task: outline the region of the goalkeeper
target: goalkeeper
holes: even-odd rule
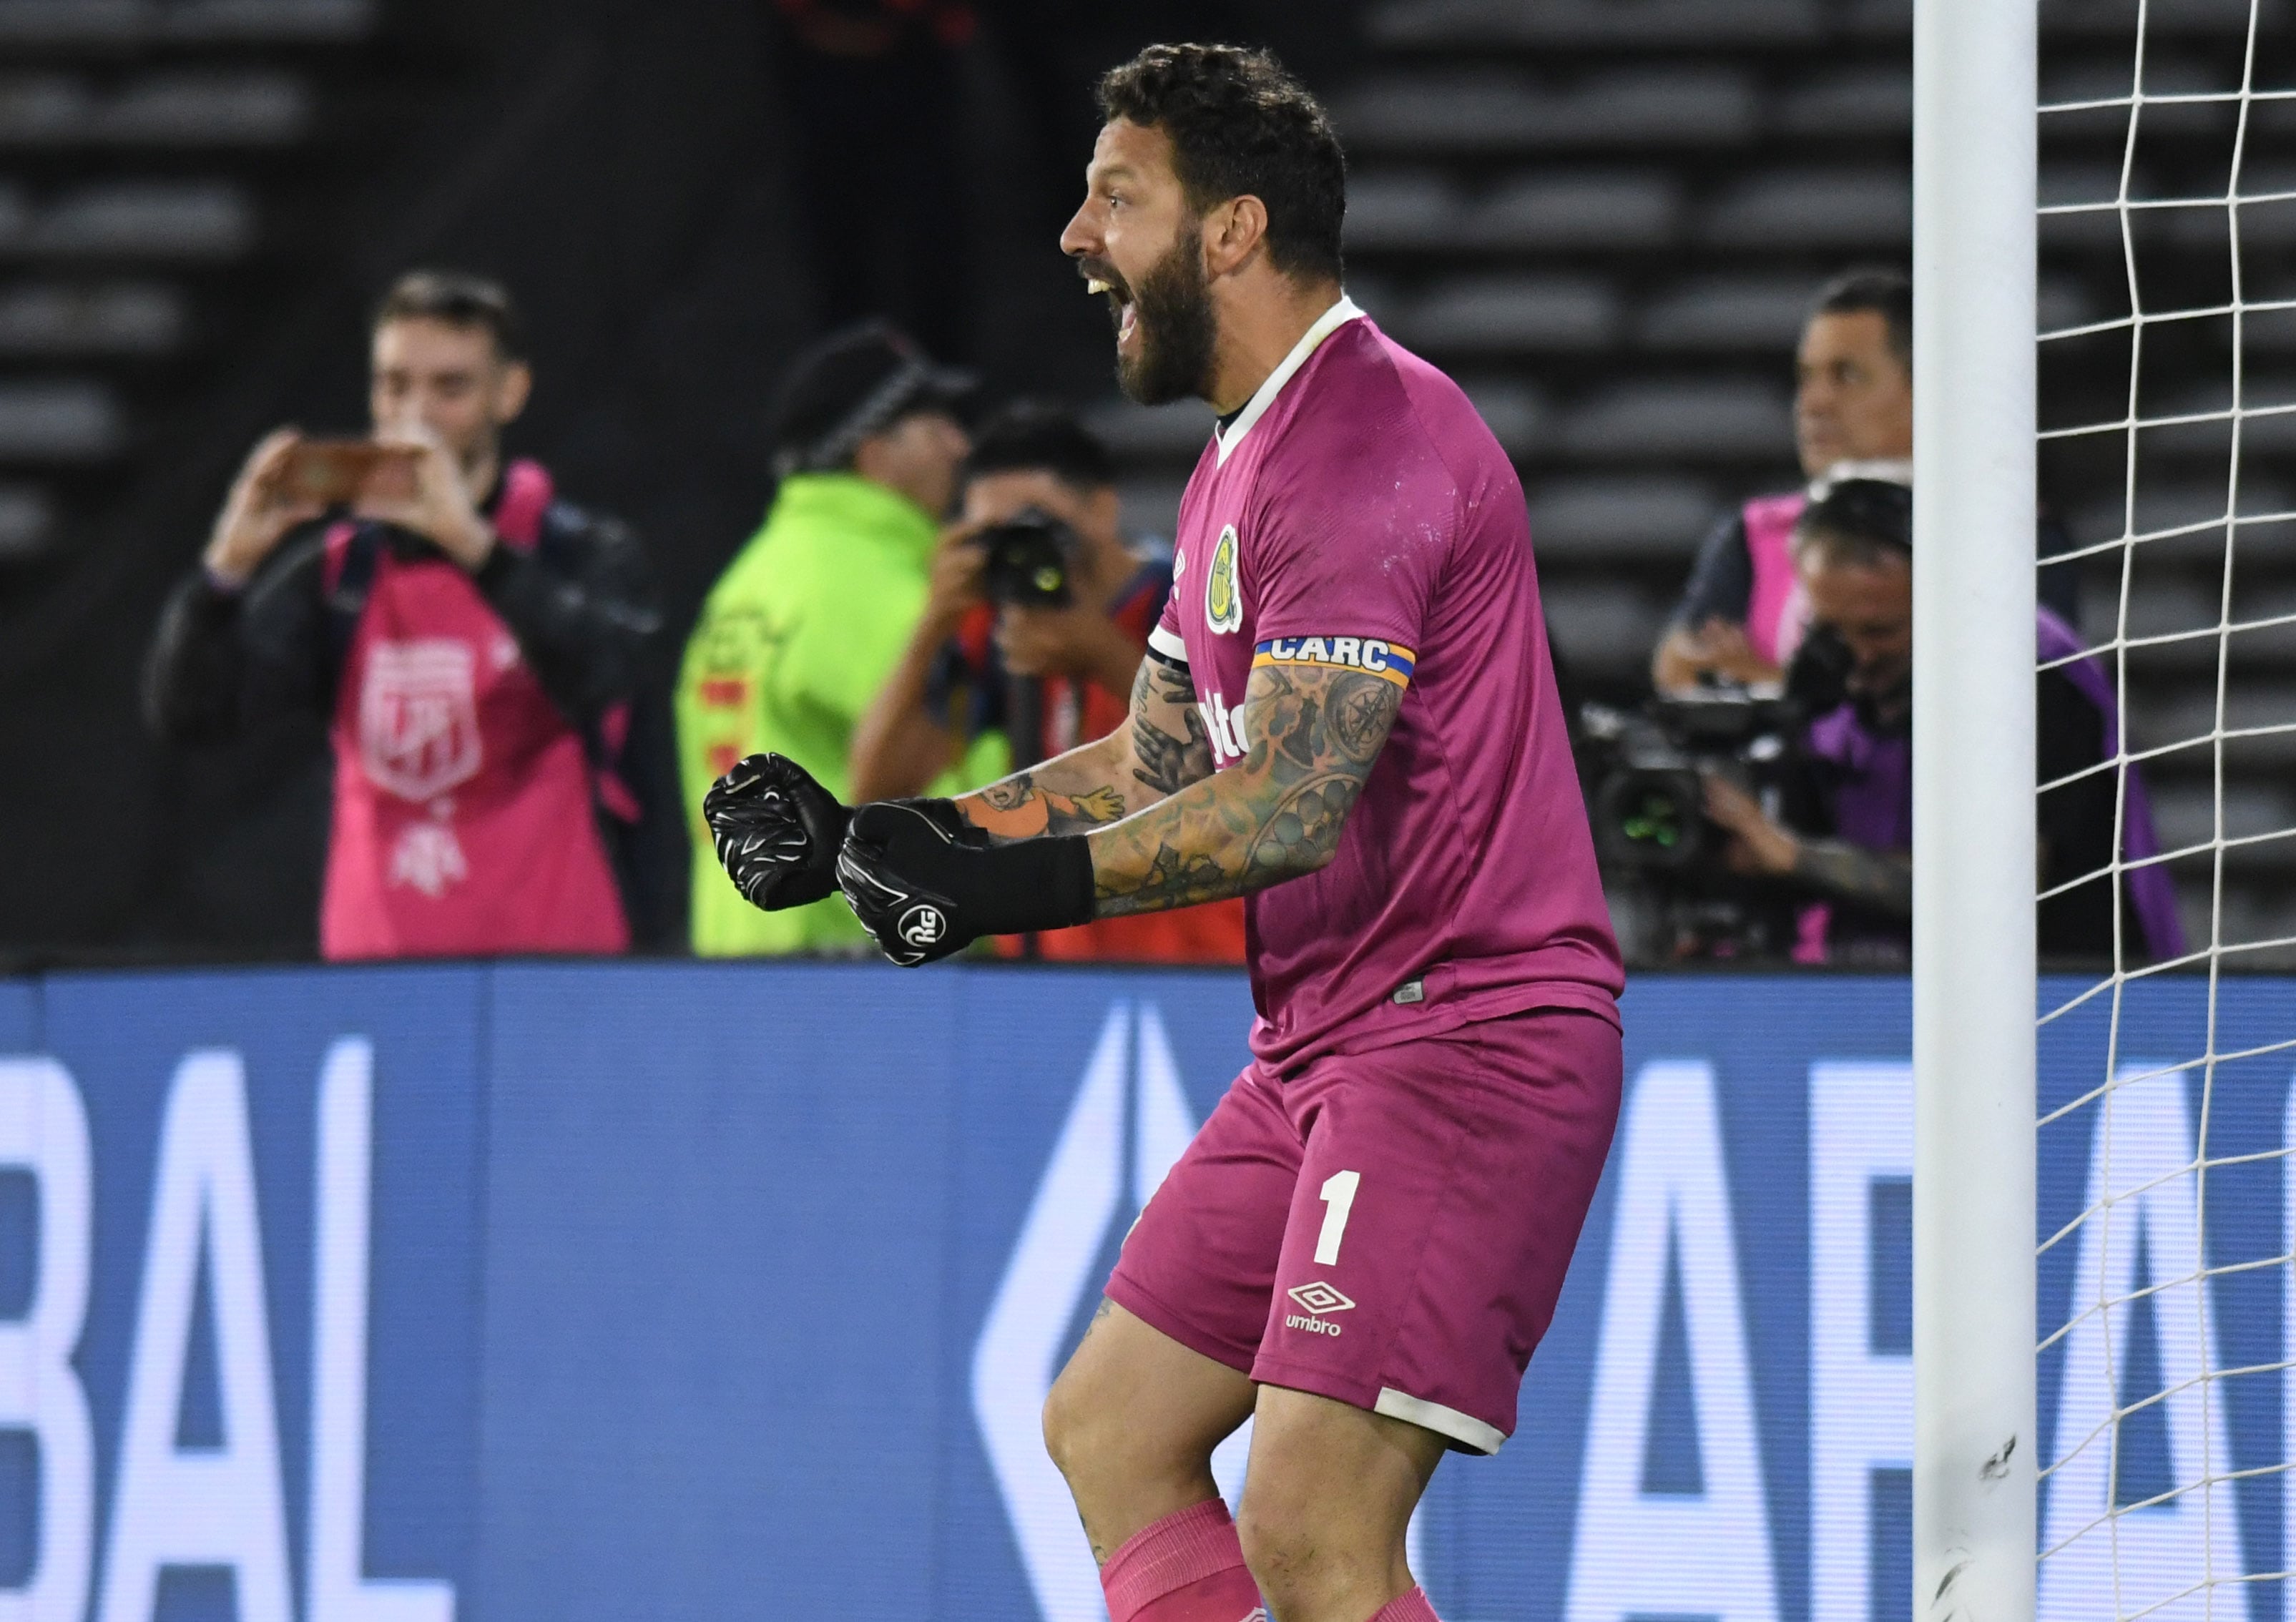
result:
[[[1133,687],[1128,723],[1101,740],[964,799],[842,807],[785,759],[753,758],[713,790],[708,812],[722,860],[753,903],[799,905],[836,884],[894,963],[923,963],[979,938],[1248,897],[1254,1057],[1154,1196],[1124,1245],[1100,1313],[1047,1401],[1046,1439],[1075,1495],[1116,1622],[1246,1622],[1265,1601],[1286,1622],[1433,1622],[1405,1555],[1408,1519],[1446,1449],[1495,1453],[1514,1427],[1520,1377],[1546,1325],[1607,1151],[1620,1095],[1620,972],[1544,632],[1521,488],[1508,459],[1455,383],[1385,337],[1340,288],[1344,161],[1321,108],[1265,53],[1155,45],[1103,80],[1103,127],[1063,247],[1111,308],[1120,383],[1143,404],[1200,396],[1222,415],[1182,501],[1170,595]],[[1208,1468],[1213,1447],[1250,1417],[1257,1421],[1240,1528],[1230,1523]]]

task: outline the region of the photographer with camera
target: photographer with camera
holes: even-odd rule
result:
[[[371,440],[322,441],[281,429],[255,447],[217,520],[201,564],[169,597],[145,671],[145,707],[152,729],[172,742],[223,743],[270,715],[299,710],[328,720],[336,769],[319,941],[328,960],[530,953],[620,953],[631,940],[626,875],[640,807],[619,770],[644,646],[658,627],[644,553],[624,525],[558,499],[551,475],[533,461],[503,462],[501,434],[524,408],[532,383],[519,315],[502,287],[465,274],[417,271],[392,286],[372,321]]]
[[[913,796],[953,766],[965,782],[991,782],[1119,729],[1128,720],[1130,692],[1174,579],[1168,562],[1135,553],[1123,542],[1112,461],[1105,446],[1063,408],[1028,401],[1010,406],[983,427],[964,468],[962,513],[936,555],[927,604],[898,668],[855,731],[849,778],[855,802]],[[1052,959],[1239,963],[1244,955],[1242,901],[1104,920],[1033,938],[1036,954]]]
[[[1776,817],[1730,775],[1711,769],[1704,774],[1704,814],[1728,836],[1724,859],[1733,871],[1783,883],[1803,899],[1793,954],[1798,962],[1903,963],[1909,950],[1912,911],[1912,492],[1892,482],[1852,479],[1837,484],[1800,517],[1793,541],[1797,574],[1810,607],[1811,626],[1789,674],[1789,694],[1803,698],[1813,716],[1800,741],[1813,793]],[[2038,778],[2039,829],[2038,946],[2044,956],[2098,960],[2112,956],[2116,897],[2107,874],[2113,859],[2116,786],[2113,771],[2082,773],[2120,753],[2120,722],[2110,681],[2070,626],[2046,606],[2037,611],[2037,688]],[[2131,959],[2170,957],[2184,950],[2169,874],[2159,865],[2122,871],[2121,951]],[[2121,812],[2123,861],[2137,863],[2160,852],[2140,775],[2129,764]]]
[[[1782,681],[1811,616],[1798,576],[1792,543],[1799,517],[1834,482],[1846,477],[1909,478],[1913,443],[1913,289],[1909,278],[1894,269],[1860,269],[1837,276],[1816,291],[1795,352],[1794,434],[1805,488],[1754,497],[1718,525],[1702,544],[1682,599],[1652,657],[1652,681],[1660,695],[1685,695],[1713,681],[1764,688]],[[2068,620],[2078,618],[2078,570],[2062,562],[2040,569],[2037,582],[2042,601]],[[2071,537],[2046,511],[2037,517],[2036,551],[2046,559],[2071,549]]]

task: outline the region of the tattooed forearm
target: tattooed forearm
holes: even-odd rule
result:
[[[1375,675],[1353,670],[1268,667],[1253,671],[1242,723],[1250,745],[1245,761],[1092,837],[1099,916],[1173,909],[1240,895],[1316,870],[1328,861],[1398,709],[1404,690]]]
[[[967,819],[1000,842],[1085,831],[1121,820],[1129,808],[1113,787],[1101,787],[1068,794],[1039,784],[1035,773],[1023,772],[981,790],[978,795],[956,802]]]
[[[1230,869],[1211,855],[1183,852],[1160,840],[1146,859],[1144,870],[1103,869],[1101,856],[1095,852],[1096,916],[1107,916],[1193,905],[1243,893],[1230,883]]]
[[[960,814],[998,842],[1092,831],[1141,810],[1212,774],[1212,757],[1186,670],[1152,657],[1144,659],[1135,678],[1130,720],[1115,733],[955,801]]]
[[[1206,731],[1194,702],[1193,684],[1186,671],[1152,657],[1143,660],[1136,679],[1132,697],[1131,740],[1134,779],[1162,796],[1168,796],[1211,774],[1214,766]],[[1181,729],[1177,736],[1168,727],[1176,720]]]
[[[1913,897],[1910,860],[1902,853],[1878,851],[1838,841],[1801,840],[1792,871],[1794,877],[1837,899],[1856,903],[1899,917],[1911,918]]]

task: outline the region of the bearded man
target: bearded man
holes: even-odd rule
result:
[[[1102,80],[1103,126],[1063,248],[1112,308],[1119,381],[1139,401],[1204,397],[1220,417],[1182,501],[1172,592],[1136,679],[1127,726],[969,797],[843,807],[784,761],[758,757],[720,784],[710,811],[722,859],[760,905],[801,903],[834,882],[892,962],[915,965],[978,938],[1246,897],[1255,1055],[1145,1208],[1121,1249],[1100,1314],[1049,1396],[1046,1437],[1076,1499],[1115,1622],[1247,1622],[1265,1599],[1283,1622],[1434,1622],[1406,1559],[1408,1520],[1445,1452],[1495,1453],[1515,1426],[1518,1384],[1550,1317],[1611,1141],[1620,1093],[1620,971],[1544,631],[1521,489],[1506,455],[1456,383],[1384,335],[1341,291],[1344,158],[1321,107],[1265,53],[1154,45]],[[1212,1449],[1250,1418],[1255,1425],[1240,1521],[1232,1523],[1209,1470]]]
[[[504,461],[502,433],[521,413],[533,386],[521,320],[507,292],[493,282],[453,272],[414,272],[391,287],[372,322],[371,414],[377,456],[357,489],[332,493],[299,482],[303,435],[283,428],[258,444],[234,485],[200,561],[170,596],[145,671],[145,709],[154,731],[174,742],[218,744],[272,714],[302,711],[327,722],[334,760],[333,804],[320,925],[321,954],[331,960],[530,953],[619,954],[631,939],[623,875],[640,807],[619,770],[645,644],[658,628],[645,558],[627,527],[560,498],[551,474],[534,461]]]

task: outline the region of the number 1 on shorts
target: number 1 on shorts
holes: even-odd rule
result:
[[[1319,1198],[1328,1205],[1313,1259],[1317,1266],[1332,1266],[1337,1264],[1343,1237],[1360,1181],[1359,1172],[1343,1169],[1332,1175],[1322,1186]]]

